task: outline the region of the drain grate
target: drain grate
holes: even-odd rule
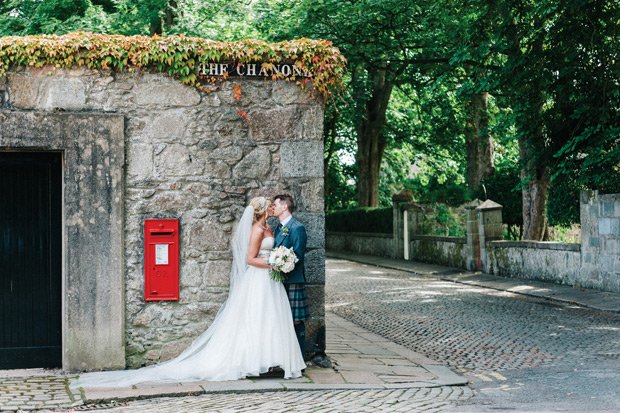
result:
[[[72,408],[72,411],[85,411],[106,410],[117,407],[126,406],[128,402],[112,402],[114,403],[98,404],[92,404],[76,406]]]

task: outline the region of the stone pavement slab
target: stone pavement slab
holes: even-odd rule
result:
[[[198,382],[165,384],[155,383],[143,383],[136,386],[120,388],[86,388],[72,391],[69,387],[70,382],[76,379],[76,375],[67,375],[59,370],[26,370],[0,371],[0,410],[68,409],[84,404],[111,404],[122,401],[162,397],[173,397],[208,394],[256,392],[305,391],[333,391],[359,389],[386,390],[465,385],[469,381],[438,363],[356,325],[328,311],[326,315],[327,335],[327,353],[333,364],[333,368],[308,367],[301,378],[289,380],[263,377],[221,382],[202,381]]]
[[[345,259],[356,262],[409,272],[414,274],[434,276],[447,281],[503,291],[565,303],[578,305],[584,307],[604,311],[620,313],[620,294],[586,289],[531,280],[526,280],[497,276],[436,265],[417,262],[344,252],[326,251],[326,257]]]
[[[400,385],[404,387],[432,387],[445,385],[449,386],[466,384],[467,380],[440,365],[436,362],[395,343],[389,341],[380,336],[370,332],[330,312],[326,312],[326,320],[328,340],[327,353],[334,365],[334,370],[342,374],[345,382],[383,385],[387,388],[394,388]]]

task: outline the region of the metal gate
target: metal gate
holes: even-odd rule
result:
[[[61,256],[62,252],[61,201],[62,184],[61,153],[49,152],[0,152],[0,369],[43,367],[60,367],[62,362],[61,353]]]

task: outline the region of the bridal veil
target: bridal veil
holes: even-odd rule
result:
[[[234,297],[239,296],[238,290],[243,278],[248,272],[247,256],[251,231],[253,222],[254,208],[250,205],[245,210],[239,222],[232,241],[232,251],[233,259],[230,277],[230,286],[228,298],[220,308],[211,326],[176,358],[162,363],[134,370],[108,371],[102,372],[86,373],[80,376],[79,380],[71,384],[71,388],[86,387],[125,387],[144,382],[172,382],[206,380],[232,380],[244,377],[243,372],[234,365],[236,355],[231,348],[231,342],[235,345],[235,340],[242,341],[246,339],[243,325],[234,325],[239,316],[235,311],[226,311],[227,306],[245,299],[241,297],[235,301]]]

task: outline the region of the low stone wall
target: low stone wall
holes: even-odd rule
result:
[[[620,293],[620,194],[601,194],[596,191],[582,191],[580,205],[582,244],[569,244],[550,242],[514,241],[501,241],[503,230],[501,215],[501,206],[489,200],[482,202],[476,199],[467,205],[467,238],[443,237],[419,235],[419,206],[410,202],[411,198],[399,193],[393,196],[394,233],[390,243],[377,241],[380,236],[387,240],[389,235],[367,234],[335,234],[330,238],[328,233],[327,248],[336,251],[348,251],[401,259],[405,256],[404,249],[407,234],[409,238],[409,259],[417,261],[529,280],[537,280]],[[403,231],[408,227],[408,234]]]
[[[455,237],[425,236],[416,235],[411,238],[409,256],[411,260],[430,263],[458,268],[465,268],[466,256],[466,239]],[[378,233],[354,233],[326,232],[326,250],[351,252],[359,254],[366,254],[383,257],[395,258],[395,251],[392,234]]]
[[[414,235],[410,243],[410,248],[409,257],[411,260],[435,264],[457,268],[466,268],[466,250],[467,238],[434,236]]]
[[[487,250],[489,261],[488,273],[506,277],[550,282],[569,285],[581,286],[580,274],[581,246],[577,244],[567,244],[552,242],[514,241],[494,241],[487,244]]]
[[[392,234],[376,233],[351,233],[327,232],[325,245],[327,250],[338,251],[344,251],[393,258],[394,247]]]

